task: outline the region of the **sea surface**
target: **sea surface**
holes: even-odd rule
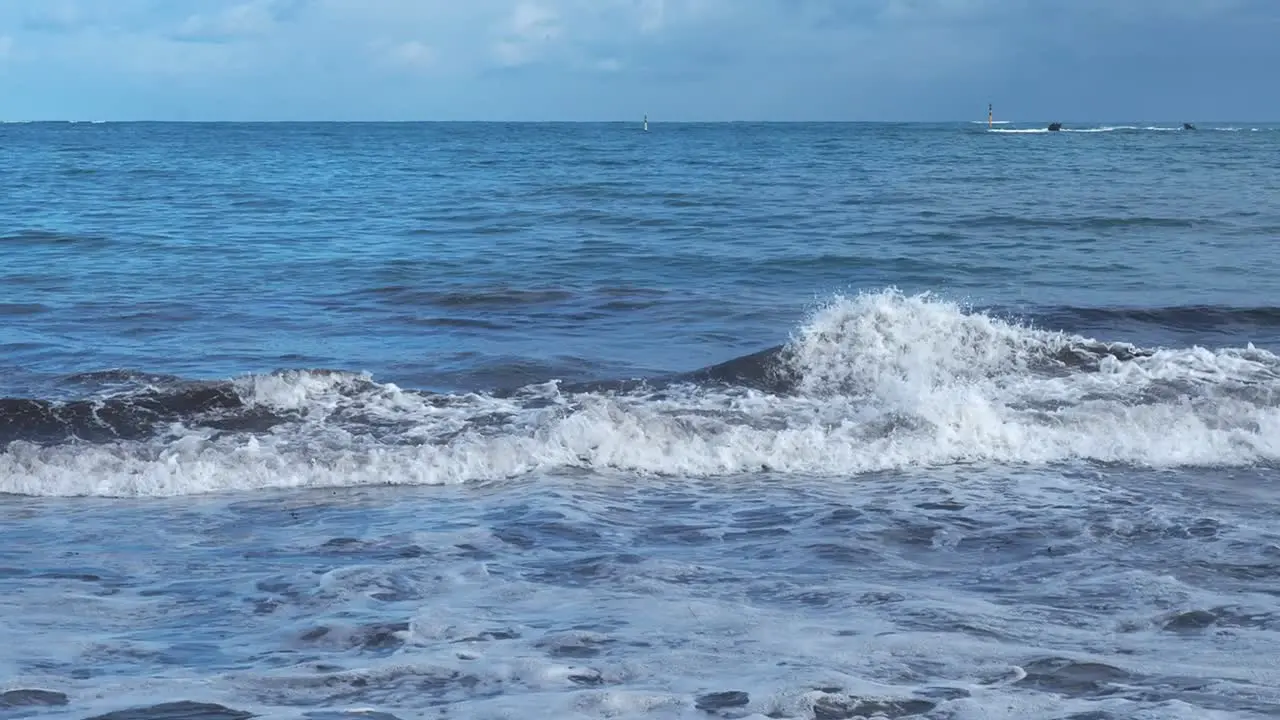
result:
[[[851,124],[426,124],[220,124],[44,123],[0,124],[0,718],[408,720],[412,718],[893,718],[1046,720],[1277,718],[1280,708],[1280,124],[1172,122],[1070,123],[1052,134],[1041,123]]]

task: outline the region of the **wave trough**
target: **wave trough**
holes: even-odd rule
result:
[[[104,389],[91,398],[62,402],[34,399],[0,399],[0,492],[60,496],[163,496],[290,487],[459,483],[579,470],[707,477],[769,472],[831,477],[961,464],[1125,463],[1148,467],[1252,465],[1280,460],[1280,358],[1256,347],[1151,349],[1030,327],[933,297],[886,291],[832,299],[813,313],[784,345],[690,373],[638,380],[570,385],[551,380],[504,392],[437,394],[404,389],[355,372],[287,371],[214,383],[109,372],[96,379]]]

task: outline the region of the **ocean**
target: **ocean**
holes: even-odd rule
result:
[[[1264,718],[1280,715],[1280,177],[1280,124],[1070,123],[1052,134],[1041,124],[679,124],[316,123],[28,123],[0,128],[0,718],[408,720],[412,718],[883,718],[980,719]]]

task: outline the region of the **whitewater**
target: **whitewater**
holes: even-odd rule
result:
[[[573,388],[552,380],[500,393],[430,394],[375,381],[366,374],[332,371],[292,371],[212,383],[113,374],[114,388],[74,401],[8,401],[6,449],[0,457],[0,491],[26,495],[162,496],[251,489],[494,481],[569,470],[618,471],[699,478],[758,472],[835,476],[979,463],[1027,465],[1125,463],[1146,467],[1246,466],[1280,459],[1280,357],[1254,347],[1146,349],[1027,327],[979,313],[966,315],[955,303],[889,291],[830,301],[782,347],[705,371],[703,382],[678,377]]]
[[[1280,257],[1271,250],[1280,219],[1274,124],[1125,121],[1068,125],[1071,133],[955,124],[651,124],[647,134],[625,124],[10,124],[0,128],[9,168],[0,184],[0,587],[0,718],[159,720],[502,718],[998,719],[1261,718],[1280,716],[1280,607],[1274,581],[1280,574]]]

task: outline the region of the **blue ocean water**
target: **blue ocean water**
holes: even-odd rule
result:
[[[623,717],[1252,718],[1279,714],[1280,526],[1274,515],[1280,454],[1280,124],[1073,123],[1051,134],[1040,124],[653,124],[648,133],[633,124],[285,124],[46,123],[0,124],[0,637],[0,717],[244,717]]]

